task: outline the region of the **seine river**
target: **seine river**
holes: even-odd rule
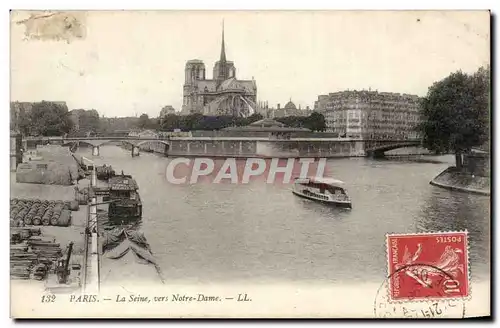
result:
[[[167,280],[190,283],[217,283],[242,280],[262,283],[282,281],[321,282],[381,282],[387,271],[385,236],[386,232],[407,233],[431,231],[469,230],[471,275],[475,280],[489,280],[490,197],[447,191],[429,184],[430,180],[453,162],[453,156],[433,157],[422,157],[418,160],[370,160],[363,158],[333,159],[327,161],[327,172],[346,183],[354,205],[352,210],[335,209],[294,196],[290,191],[290,185],[277,185],[255,182],[246,185],[228,184],[198,184],[174,185],[167,181],[165,171],[169,159],[154,154],[142,153],[139,157],[131,158],[130,151],[112,145],[100,147],[100,157],[95,158],[97,163],[111,164],[116,171],[133,175],[139,185],[144,208],[142,230],[147,238]],[[80,154],[90,157],[90,150],[80,150]]]

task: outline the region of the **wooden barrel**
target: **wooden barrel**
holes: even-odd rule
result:
[[[61,203],[56,203],[53,208],[54,209],[52,209],[54,213],[60,213],[60,212],[63,208],[63,204]]]
[[[20,209],[16,207],[12,209],[10,213],[10,216],[11,218],[15,218],[19,212],[20,210]]]
[[[34,217],[33,220],[33,225],[36,225],[37,226],[41,224],[41,220],[40,217]]]
[[[58,226],[68,226],[70,225],[71,217],[71,211],[67,210],[63,210],[58,220]]]
[[[70,207],[68,208],[72,211],[77,211],[79,208],[79,202],[76,200],[74,200],[70,202]]]

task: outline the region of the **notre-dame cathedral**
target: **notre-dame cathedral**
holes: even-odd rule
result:
[[[222,40],[220,60],[215,63],[213,70],[213,79],[207,79],[204,62],[196,59],[187,61],[185,68],[185,82],[183,90],[183,102],[182,111],[189,114],[196,113],[212,116],[227,115],[247,117],[257,111],[256,99],[257,95],[257,88],[255,80],[238,80],[236,77],[236,69],[233,62],[226,60],[224,37],[224,26],[222,29]]]

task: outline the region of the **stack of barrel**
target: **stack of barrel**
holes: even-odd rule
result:
[[[20,227],[27,225],[42,225],[46,226],[50,225],[59,226],[69,226],[71,217],[70,209],[73,210],[78,209],[78,205],[76,201],[70,202],[56,201],[52,201],[36,199],[32,200],[18,199],[11,199],[11,211],[10,220],[11,226]]]

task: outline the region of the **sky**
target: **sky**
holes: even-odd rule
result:
[[[63,40],[38,40],[25,38],[25,25],[14,23],[28,16],[26,12],[14,12],[11,16],[11,101],[66,101],[70,110],[79,108],[95,109],[105,117],[134,116],[144,113],[157,118],[162,107],[169,105],[181,111],[185,62],[191,59],[204,60],[208,78],[212,77],[213,66],[220,56],[222,22],[224,19],[226,57],[235,63],[237,79],[256,79],[258,101],[268,101],[270,107],[283,106],[291,99],[297,106],[313,108],[318,95],[345,90],[362,89],[425,95],[429,86],[455,71],[473,72],[490,61],[490,26],[489,13],[485,11],[246,11],[94,11],[79,14],[85,32],[83,38],[67,42]]]

